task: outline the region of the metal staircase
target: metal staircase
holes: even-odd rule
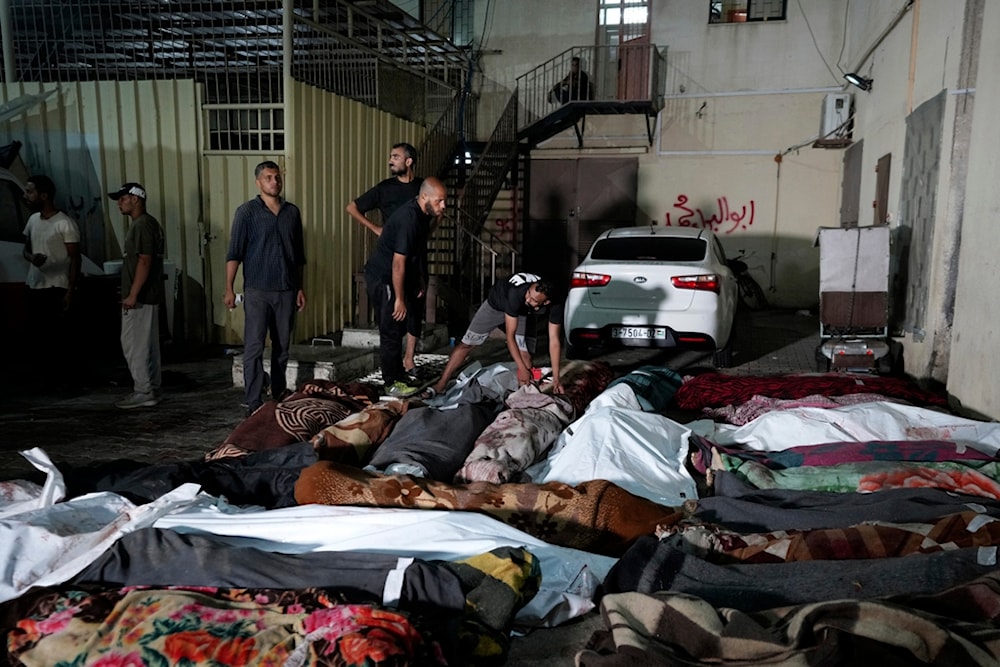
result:
[[[421,146],[418,172],[423,176],[435,175],[445,181],[451,198],[447,213],[428,244],[429,272],[434,276],[429,313],[445,310],[452,330],[462,328],[496,280],[518,270],[519,252],[517,239],[494,224],[497,234],[486,225],[499,193],[506,187],[512,193],[506,198],[515,218],[520,202],[518,154],[525,155],[540,142],[569,127],[574,127],[582,147],[585,119],[588,114],[641,114],[646,118],[648,135],[652,143],[651,121],[662,107],[664,59],[659,49],[647,42],[614,47],[573,47],[519,78],[515,92],[481,80],[474,87],[470,82],[449,103]],[[549,95],[565,75],[574,56],[596,66],[591,78],[592,92],[586,99],[561,99]],[[486,142],[475,141],[477,126],[494,127]],[[611,58],[618,58],[613,74],[605,71]],[[516,229],[523,220],[513,219],[510,229]]]
[[[575,130],[579,148],[583,148],[586,116],[591,115],[640,115],[645,116],[647,135],[651,145],[653,140],[653,120],[663,107],[666,67],[665,49],[650,43],[647,37],[640,37],[624,44],[609,46],[577,46],[570,48],[517,78],[517,89],[522,108],[522,117],[518,129],[518,139],[530,149],[536,147],[543,141],[571,127]],[[589,87],[575,86],[567,91],[562,85],[571,69],[574,59],[579,59],[580,68],[589,83]]]
[[[467,319],[483,300],[496,279],[516,271],[518,251],[515,246],[485,226],[498,194],[505,184],[510,184],[509,175],[515,163],[518,147],[516,134],[517,108],[517,95],[506,91],[507,101],[501,108],[498,119],[488,140],[483,144],[466,142],[456,135],[456,149],[451,160],[436,172],[445,179],[450,192],[455,194],[454,203],[431,240],[429,250],[431,273],[437,276],[438,297],[442,307],[446,308],[450,318]],[[479,107],[465,112],[469,117],[482,111]]]

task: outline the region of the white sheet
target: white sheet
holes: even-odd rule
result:
[[[694,431],[719,444],[741,444],[749,448],[762,451],[780,451],[790,447],[847,441],[898,440],[919,440],[936,439],[968,444],[985,453],[996,454],[1000,449],[1000,424],[968,419],[924,408],[887,402],[874,402],[829,409],[804,407],[766,413],[743,426],[716,424],[705,419],[688,425]]]
[[[14,599],[31,587],[54,585],[65,581],[82,570],[123,535],[150,525],[161,515],[191,503],[197,494],[198,485],[186,484],[150,503],[138,507],[117,494],[103,493],[89,494],[60,503],[6,517],[0,521],[0,563],[2,567],[0,578],[0,602]]]
[[[66,490],[63,476],[44,451],[38,447],[18,452],[37,469],[47,474],[43,487],[25,480],[16,480],[0,483],[0,519],[37,509],[51,506],[65,497]]]
[[[95,493],[56,504],[64,480],[41,449],[21,452],[49,476],[44,488],[23,486],[11,487],[11,499],[0,507],[0,602],[14,599],[31,587],[61,584],[86,567],[124,534],[148,526],[217,535],[232,543],[280,553],[299,553],[311,551],[370,551],[431,560],[456,560],[480,554],[501,546],[524,546],[541,561],[542,583],[538,594],[517,616],[518,625],[549,628],[592,610],[591,599],[616,559],[548,544],[487,516],[468,512],[342,507],[311,505],[277,510],[231,506],[223,499],[199,493],[197,484],[186,484],[147,505],[138,506],[113,493]],[[21,491],[31,491],[25,498]]]
[[[687,499],[697,498],[696,483],[683,465],[688,453],[690,429],[661,415],[620,407],[614,403],[622,397],[617,394],[603,399],[599,396],[600,407],[589,407],[583,416],[564,430],[547,458],[525,471],[535,483],[543,483],[556,481],[574,485],[594,479],[608,480],[636,495],[667,506],[679,506]]]

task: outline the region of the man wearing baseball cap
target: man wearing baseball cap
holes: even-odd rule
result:
[[[133,393],[115,405],[123,409],[153,406],[158,403],[161,385],[161,371],[159,337],[159,311],[165,295],[163,275],[164,234],[160,223],[146,211],[147,193],[141,184],[127,181],[116,191],[108,193],[109,198],[117,201],[119,211],[129,219],[124,245],[124,252],[121,276],[122,315],[121,324],[121,344],[134,384]]]

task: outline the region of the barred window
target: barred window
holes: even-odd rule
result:
[[[205,105],[208,115],[208,149],[213,151],[230,152],[240,152],[281,151],[285,149],[283,109],[281,105]]]
[[[756,22],[786,19],[787,0],[710,0],[709,4],[710,8],[709,24]]]

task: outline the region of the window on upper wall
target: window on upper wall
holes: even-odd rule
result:
[[[786,16],[787,0],[710,0],[709,5],[710,9],[709,24],[756,22],[762,21],[785,20]]]
[[[279,152],[285,149],[283,106],[279,105],[204,105],[208,115],[208,150],[226,152]]]
[[[622,44],[637,37],[648,35],[649,17],[649,0],[599,0],[599,25],[598,44],[603,45],[612,45]]]

